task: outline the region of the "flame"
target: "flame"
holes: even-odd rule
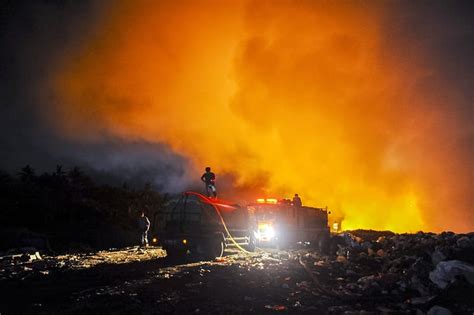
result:
[[[166,143],[175,151],[191,159],[191,167],[198,178],[205,166],[210,165],[217,174],[218,188],[221,175],[233,177],[233,188],[219,191],[230,199],[238,191],[250,191],[254,200],[258,195],[291,196],[297,191],[306,205],[327,206],[335,215],[344,217],[344,229],[361,228],[386,229],[399,232],[446,229],[468,230],[474,227],[466,213],[472,212],[472,199],[467,192],[471,181],[461,168],[467,162],[461,153],[451,150],[451,158],[433,139],[448,139],[456,128],[457,118],[445,119],[444,113],[429,110],[438,101],[417,90],[417,80],[430,74],[430,70],[417,63],[424,55],[413,57],[408,65],[400,55],[392,53],[384,39],[383,14],[378,7],[368,8],[345,2],[254,2],[182,1],[138,2],[116,4],[95,34],[83,38],[82,49],[59,60],[53,83],[59,105],[51,117],[66,136],[83,141],[90,141],[108,134],[127,138]],[[457,210],[448,210],[453,201]],[[433,183],[444,183],[441,189]],[[410,66],[410,77],[405,71]]]

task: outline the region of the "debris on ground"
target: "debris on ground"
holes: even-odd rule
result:
[[[354,231],[333,237],[334,252],[330,255],[323,255],[308,247],[287,250],[265,249],[249,254],[234,252],[213,261],[170,261],[162,258],[167,254],[159,248],[110,250],[93,253],[50,256],[28,252],[24,259],[3,256],[0,260],[0,290],[3,298],[0,307],[0,313],[47,312],[85,313],[92,310],[96,313],[249,313],[370,314],[472,314],[474,310],[474,246],[474,233],[460,235],[449,232],[438,234],[431,233],[399,234],[371,231]],[[23,294],[20,310],[14,298]]]
[[[442,261],[437,264],[435,269],[429,275],[431,281],[435,283],[438,287],[442,289],[446,288],[449,284],[456,280],[458,277],[463,276],[470,284],[474,285],[474,265],[464,262],[456,260],[451,260],[449,261]]]
[[[304,255],[302,260],[317,281],[311,289],[318,288],[322,295],[347,302],[364,302],[364,308],[354,309],[358,311],[377,311],[375,305],[381,305],[396,312],[427,312],[438,303],[437,307],[430,312],[440,312],[441,308],[445,308],[454,313],[472,312],[474,308],[472,297],[474,293],[474,233],[459,235],[449,232],[438,234],[431,233],[399,234],[370,231],[355,231],[340,235],[335,259],[324,255],[315,260],[315,255]],[[372,303],[373,307],[366,307]]]
[[[68,254],[52,256],[42,255],[33,248],[23,248],[12,250],[17,254],[11,254],[0,256],[0,280],[24,278],[33,276],[35,274],[47,274],[52,271],[63,270],[70,270],[91,268],[101,264],[124,264],[133,262],[137,262],[164,257],[166,256],[166,252],[159,247],[149,247],[145,249],[138,247],[128,247],[119,250],[115,249],[106,250],[88,253]]]

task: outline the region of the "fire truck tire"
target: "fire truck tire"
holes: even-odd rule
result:
[[[275,248],[278,250],[284,250],[288,248],[289,247],[287,243],[287,242],[283,241],[285,240],[278,239],[276,240],[275,241]]]
[[[224,252],[224,241],[219,238],[217,239],[212,239],[208,241],[207,245],[206,254],[206,258],[210,260],[214,260],[215,258],[222,257]]]
[[[330,245],[330,236],[326,234],[321,234],[319,238],[318,239],[318,248],[319,252],[323,254],[327,254],[329,253]]]
[[[249,243],[246,247],[245,249],[250,252],[254,252],[256,248],[256,241],[255,237],[251,234],[249,237]]]

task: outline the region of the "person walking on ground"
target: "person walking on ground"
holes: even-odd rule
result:
[[[205,183],[207,196],[216,198],[217,196],[215,184],[216,175],[212,172],[210,167],[206,167],[205,169],[205,173],[201,176],[201,180]]]
[[[292,204],[294,205],[292,206],[298,207],[302,207],[302,203],[301,199],[298,194],[295,194],[293,198]]]
[[[138,219],[138,224],[141,235],[141,246],[143,247],[147,247],[148,245],[148,231],[150,227],[150,222],[148,218],[146,217],[144,212],[142,211],[140,212],[140,216]]]

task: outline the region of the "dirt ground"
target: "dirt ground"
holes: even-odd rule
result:
[[[47,256],[19,261],[3,259],[0,274],[0,314],[41,313],[81,314],[88,313],[141,314],[222,313],[257,313],[366,314],[447,314],[431,312],[437,307],[446,310],[449,306],[453,313],[472,313],[474,307],[464,300],[456,301],[427,282],[414,285],[413,275],[409,275],[411,284],[405,285],[404,280],[414,265],[410,263],[396,271],[387,271],[386,268],[394,269],[396,257],[389,258],[381,252],[371,255],[361,254],[355,259],[349,255],[323,256],[308,248],[286,250],[264,249],[251,254],[230,251],[223,259],[212,261],[172,261],[166,258],[166,253],[159,247],[145,249],[129,248],[76,255]],[[469,283],[465,294],[471,294],[472,287]],[[424,278],[419,271],[419,279]]]

